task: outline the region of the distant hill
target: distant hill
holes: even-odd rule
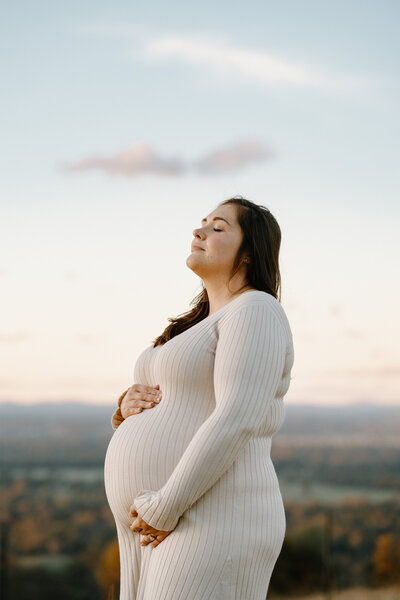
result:
[[[385,406],[360,403],[346,406],[300,405],[285,404],[286,414],[284,423],[275,436],[274,441],[291,439],[292,443],[330,444],[348,442],[375,445],[394,445],[400,448],[400,406]],[[29,404],[7,403],[0,404],[1,433],[4,440],[44,438],[53,438],[66,435],[87,437],[91,439],[111,437],[113,431],[110,421],[116,405],[98,405],[81,402],[66,401],[62,402]]]
[[[327,423],[335,423],[342,429],[351,430],[355,427],[359,428],[371,423],[387,422],[400,417],[400,405],[385,405],[365,403],[356,403],[358,404],[333,406],[329,405],[285,404],[287,419],[282,427],[288,432],[295,424],[296,430],[300,423],[303,431],[312,431],[315,424]],[[55,402],[42,402],[30,404],[24,404],[13,402],[6,402],[0,403],[0,417],[11,418],[15,415],[19,417],[23,414],[30,418],[42,417],[55,418],[63,415],[69,419],[94,418],[101,420],[112,414],[115,409],[115,405],[95,404],[76,401],[59,401]]]
[[[327,484],[368,486],[375,489],[400,490],[400,406],[382,406],[367,404],[337,406],[285,405],[286,413],[284,424],[274,436],[271,453],[277,472],[288,481],[317,482]],[[115,409],[115,405],[97,405],[75,402],[56,402],[25,405],[14,403],[0,404],[1,442],[1,462],[8,470],[19,467],[44,466],[51,468],[66,468],[72,466],[83,468],[102,468],[108,444],[114,432],[111,425],[111,417]]]

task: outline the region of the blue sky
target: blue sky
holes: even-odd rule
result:
[[[2,70],[1,126],[4,142],[2,147],[0,280],[2,288],[3,319],[0,328],[0,401],[32,402],[71,399],[110,403],[133,382],[133,365],[138,355],[168,324],[167,318],[187,310],[201,282],[185,265],[194,227],[224,199],[239,194],[269,208],[282,226],[282,303],[290,321],[295,341],[295,364],[287,402],[338,404],[360,402],[399,403],[399,282],[395,267],[398,256],[399,200],[399,45],[397,27],[400,10],[398,2],[344,1],[331,2],[163,3],[150,0],[146,3],[126,2],[12,3],[3,11],[0,58]]]

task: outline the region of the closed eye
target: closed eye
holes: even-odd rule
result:
[[[213,230],[216,231],[222,231],[224,230],[214,228]]]

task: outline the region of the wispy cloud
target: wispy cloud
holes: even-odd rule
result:
[[[134,145],[130,148],[115,155],[103,156],[91,156],[69,164],[64,164],[60,167],[67,172],[87,171],[95,169],[108,173],[106,174],[133,178],[146,173],[164,176],[181,176],[192,169],[201,175],[215,175],[240,169],[250,164],[271,159],[274,155],[268,146],[261,140],[249,139],[239,141],[213,150],[193,161],[185,161],[178,157],[170,157],[162,156],[152,148],[149,144],[141,142]]]
[[[274,156],[272,151],[265,144],[260,141],[254,140],[246,140],[214,150],[199,159],[193,163],[193,167],[201,173],[208,174],[235,170],[244,167],[245,165],[270,159]]]
[[[128,56],[136,62],[157,63],[168,61],[184,63],[191,67],[200,69],[217,76],[241,85],[245,82],[257,84],[268,88],[275,87],[294,86],[298,88],[309,88],[325,92],[347,92],[362,91],[371,86],[376,86],[376,77],[368,77],[351,74],[336,74],[321,66],[282,55],[280,51],[249,48],[232,42],[224,33],[197,32],[177,33],[155,31],[140,25],[115,22],[98,22],[79,26],[78,32],[82,34],[93,34],[120,39]]]
[[[130,148],[115,155],[105,156],[93,156],[85,158],[69,165],[62,167],[67,171],[84,171],[96,169],[103,171],[111,175],[117,175],[127,177],[135,177],[140,174],[149,173],[160,175],[179,175],[186,170],[186,166],[178,159],[160,156],[146,143],[138,143]]]

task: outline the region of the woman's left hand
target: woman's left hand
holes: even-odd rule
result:
[[[149,544],[153,547],[155,547],[161,543],[172,531],[166,531],[153,528],[153,527],[145,522],[138,514],[134,505],[132,504],[130,508],[129,516],[135,518],[131,525],[129,526],[132,531],[138,533],[143,536],[143,540],[141,541],[141,545],[144,546]]]

